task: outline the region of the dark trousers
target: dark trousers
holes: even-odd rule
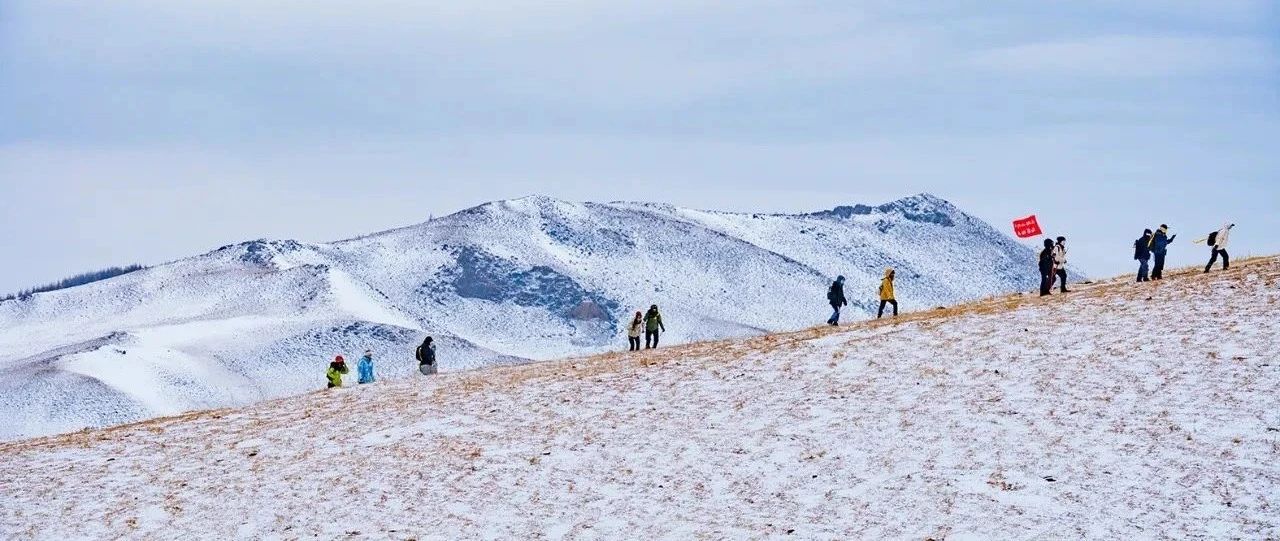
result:
[[[632,337],[628,336],[629,344],[629,351],[640,351],[640,336]]]
[[[840,305],[832,304],[833,313],[827,322],[830,325],[838,325],[840,314]]]
[[[1223,263],[1222,267],[1224,271],[1229,269],[1229,255],[1225,249],[1214,248],[1211,258],[1204,271],[1208,273],[1216,262],[1220,253]]]
[[[1060,268],[1056,270],[1056,277],[1060,284],[1060,291],[1064,293],[1068,292],[1067,287],[1067,272],[1064,268]]]
[[[656,348],[659,344],[659,331],[655,330],[650,331],[646,331],[645,341],[646,345],[646,349]]]
[[[1053,283],[1054,277],[1051,270],[1043,269],[1041,271],[1041,275],[1040,296],[1046,296],[1050,295]]]
[[[888,300],[881,300],[877,317],[878,319],[883,316],[886,306],[891,304],[893,307],[893,314],[895,317],[898,316],[898,302],[894,299],[890,299]]]
[[[1149,281],[1149,259],[1139,259],[1139,267],[1137,279],[1137,282],[1145,282]]]
[[[1166,253],[1157,253],[1152,254],[1154,255],[1154,266],[1151,277],[1152,279],[1159,280],[1163,278],[1163,270],[1165,265]]]

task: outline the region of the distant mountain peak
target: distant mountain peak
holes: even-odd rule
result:
[[[955,220],[961,213],[958,208],[946,200],[928,193],[921,193],[876,206],[861,204],[839,206],[831,210],[811,214],[815,216],[824,216],[847,219],[857,216],[867,216],[877,214],[898,215],[905,219],[916,222],[940,225],[946,227],[955,226]]]
[[[902,198],[893,203],[902,203],[906,202],[926,204],[942,207],[951,208],[956,208],[952,203],[945,199],[927,192],[923,192]]]

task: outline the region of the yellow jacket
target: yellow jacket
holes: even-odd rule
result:
[[[896,300],[894,290],[893,278],[894,274],[893,269],[886,269],[884,277],[880,286],[880,300],[884,301],[889,300]]]

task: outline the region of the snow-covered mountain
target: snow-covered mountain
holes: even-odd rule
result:
[[[321,387],[325,363],[338,353],[351,357],[371,348],[384,378],[413,373],[412,348],[428,333],[438,338],[442,368],[448,370],[592,353],[625,346],[625,323],[630,314],[656,303],[663,310],[667,344],[809,327],[827,318],[825,291],[834,275],[845,274],[851,305],[865,313],[875,308],[878,283],[885,266],[898,269],[897,295],[905,310],[930,308],[988,295],[1035,287],[1033,251],[937,197],[922,194],[879,206],[847,206],[805,215],[754,214],[702,211],[648,203],[571,203],[538,196],[487,204],[414,226],[328,244],[259,240],[226,247],[201,255],[88,285],[0,303],[0,438],[7,439],[124,422],[193,409],[242,404]]]

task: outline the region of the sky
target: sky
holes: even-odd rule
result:
[[[697,208],[765,212],[813,211],[845,204],[886,202],[919,192],[933,193],[1009,232],[1011,220],[1035,213],[1050,234],[1068,236],[1074,264],[1096,277],[1130,272],[1133,241],[1143,228],[1165,223],[1189,241],[1232,221],[1234,256],[1280,253],[1280,11],[1270,0],[872,1],[536,0],[441,2],[387,0],[7,1],[0,3],[0,254],[0,294],[97,268],[132,263],[157,264],[257,237],[331,241],[427,220],[484,202],[538,194],[574,201],[656,201]],[[1171,265],[1203,263],[1207,249],[1180,242],[1170,252]]]

